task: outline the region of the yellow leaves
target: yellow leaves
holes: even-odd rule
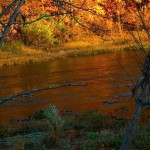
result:
[[[98,13],[102,15],[105,15],[105,10],[101,7],[97,5],[95,5],[94,8],[94,10]]]
[[[136,0],[137,3],[142,3],[142,0]]]
[[[122,0],[116,0],[117,4],[118,3],[122,2]]]
[[[98,3],[101,3],[105,1],[106,0],[97,0]]]

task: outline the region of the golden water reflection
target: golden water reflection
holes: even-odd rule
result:
[[[130,95],[130,87],[132,83],[126,73],[116,60],[117,58],[134,80],[141,75],[135,59],[133,59],[134,55],[132,52],[119,52],[119,53],[88,57],[76,58],[71,58],[59,59],[52,62],[45,62],[34,64],[4,68],[0,70],[0,97],[5,97],[5,96],[17,93],[21,91],[28,90],[34,88],[43,87],[67,81],[78,83],[88,83],[88,86],[84,87],[68,87],[52,90],[44,91],[34,94],[34,101],[25,103],[17,102],[10,101],[0,106],[0,118],[1,122],[5,122],[11,119],[20,118],[24,118],[34,113],[40,109],[48,107],[49,103],[57,106],[59,110],[71,110],[75,112],[80,111],[85,111],[93,109],[97,109],[103,114],[122,115],[129,119],[131,118],[133,113],[134,107],[134,101]],[[150,120],[148,117],[149,111],[144,111],[147,112],[143,114],[142,121],[148,123]],[[117,100],[118,102],[114,104],[110,105],[105,104],[102,102],[110,100]]]

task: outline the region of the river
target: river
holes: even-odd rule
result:
[[[136,57],[135,52],[117,52],[113,54],[107,54],[95,56],[72,58],[63,58],[48,62],[44,62],[33,64],[29,64],[17,66],[6,67],[0,69],[0,98],[10,95],[23,91],[35,88],[48,86],[53,85],[57,83],[62,83],[67,81],[74,83],[88,83],[88,86],[82,87],[67,87],[45,91],[39,92],[34,94],[34,100],[30,102],[22,103],[24,102],[16,102],[10,101],[0,105],[0,117],[1,123],[7,122],[12,119],[20,118],[24,118],[34,113],[40,109],[48,107],[51,104],[56,105],[60,111],[67,110],[71,110],[74,112],[81,111],[85,111],[93,109],[97,109],[103,114],[122,115],[129,119],[131,118],[133,113],[134,107],[134,101],[131,95],[132,82],[136,82],[140,75],[140,69],[136,61]],[[144,122],[148,122],[150,120],[148,117],[148,113],[144,113],[142,117]],[[109,104],[103,103],[106,101],[114,101],[117,102],[113,104]]]

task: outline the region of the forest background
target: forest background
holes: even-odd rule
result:
[[[13,65],[25,63],[32,63],[36,61],[54,59],[54,58],[70,56],[78,56],[93,55],[101,53],[123,50],[147,49],[149,48],[149,42],[146,34],[149,33],[150,25],[150,0],[92,0],[88,1],[84,0],[69,0],[65,1],[51,0],[33,0],[35,1],[26,0],[24,4],[21,6],[18,14],[15,18],[5,39],[1,48],[0,55],[1,60],[0,65],[1,66]],[[0,17],[0,36],[2,37],[6,26],[7,26],[13,12],[17,7],[15,4],[9,11]],[[1,0],[0,7],[0,14],[12,1],[10,0]],[[145,27],[148,32],[145,34]],[[141,18],[144,22],[145,26],[144,27]]]

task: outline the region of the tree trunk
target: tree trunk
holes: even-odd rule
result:
[[[19,13],[20,9],[20,7],[24,4],[25,0],[20,0],[19,4],[18,5],[15,9],[12,15],[11,15],[9,20],[6,26],[5,27],[3,33],[2,31],[2,36],[0,38],[0,49],[2,46],[3,42],[6,37],[6,36],[8,33],[12,24],[13,24],[15,19]]]
[[[129,127],[126,133],[125,137],[121,146],[120,150],[129,150],[130,149],[130,145],[132,141],[135,131],[137,127],[138,123],[142,110],[142,106],[140,104],[136,104],[136,108],[134,114],[134,115],[131,122]]]

